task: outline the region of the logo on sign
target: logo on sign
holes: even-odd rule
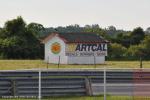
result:
[[[59,54],[61,50],[61,46],[60,43],[56,42],[52,44],[51,49],[52,53],[57,54]]]

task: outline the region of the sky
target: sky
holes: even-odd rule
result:
[[[0,27],[3,27],[4,23],[8,20],[14,19],[18,16],[22,16],[26,22],[27,24],[33,22],[39,23],[43,25],[45,27],[50,27],[65,26],[73,24],[78,24],[82,26],[89,24],[99,24],[101,28],[105,28],[111,25],[115,26],[118,29],[131,30],[139,26],[145,29],[150,26],[150,0],[0,0]]]

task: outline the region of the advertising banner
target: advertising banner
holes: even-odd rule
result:
[[[106,43],[96,44],[86,44],[80,43],[78,44],[66,44],[66,53],[65,51],[66,55],[67,56],[107,56],[107,44]]]

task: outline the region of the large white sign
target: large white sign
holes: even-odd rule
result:
[[[106,43],[102,43],[100,44],[67,44],[66,47],[66,56],[107,56],[107,44]]]

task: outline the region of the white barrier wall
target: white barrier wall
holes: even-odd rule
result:
[[[92,57],[68,57],[68,64],[94,64],[94,61],[96,65],[97,64],[103,64],[105,61],[105,57],[103,56],[99,57],[94,57],[96,58]],[[95,58],[95,61],[94,60]]]

